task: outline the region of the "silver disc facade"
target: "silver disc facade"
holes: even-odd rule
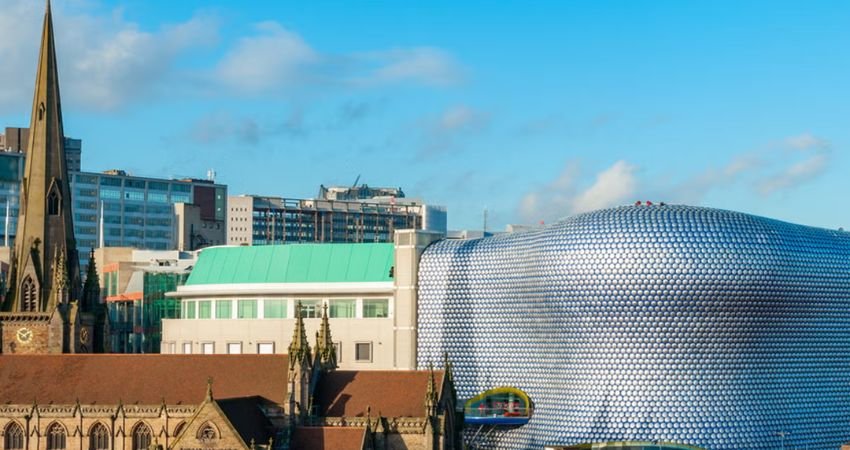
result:
[[[515,386],[530,394],[537,408],[529,424],[500,437],[494,448],[540,448],[544,445],[628,440],[671,441],[715,449],[836,448],[850,440],[850,233],[802,226],[740,213],[706,208],[669,206],[627,206],[579,215],[539,230],[474,240],[443,240],[428,248],[421,259],[419,276],[418,363],[441,363],[444,351],[454,363],[459,398],[468,398],[495,386]]]

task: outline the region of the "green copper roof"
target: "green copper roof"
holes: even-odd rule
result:
[[[390,270],[394,262],[394,245],[390,243],[326,244],[302,244],[208,248],[202,252],[185,285],[256,283],[305,283],[328,282],[381,282],[392,281]]]

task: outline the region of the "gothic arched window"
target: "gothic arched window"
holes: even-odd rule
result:
[[[6,427],[4,431],[4,450],[22,450],[24,447],[24,434],[20,425],[15,422],[11,422]]]
[[[22,300],[21,309],[25,312],[33,312],[37,311],[37,305],[38,303],[36,286],[31,276],[27,275],[24,279],[21,286],[21,296]]]
[[[47,430],[47,450],[65,450],[66,446],[66,432],[64,428],[61,424],[55,422],[49,426]]]
[[[218,438],[218,433],[214,426],[209,423],[206,423],[199,429],[197,437],[201,442],[205,444],[209,444]]]
[[[152,433],[150,427],[143,423],[139,423],[133,430],[132,437],[132,450],[147,450],[151,443],[152,437]]]
[[[109,442],[110,434],[106,427],[101,423],[97,423],[90,429],[89,436],[89,450],[109,450]]]
[[[47,200],[47,205],[48,215],[54,216],[59,215],[60,207],[60,199],[58,194],[54,188],[49,194]]]
[[[180,436],[180,435],[184,430],[186,426],[186,422],[180,422],[175,428],[173,436],[176,437]]]

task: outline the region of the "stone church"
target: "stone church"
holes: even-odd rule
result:
[[[104,307],[100,304],[96,271],[91,265],[85,286],[81,287],[78,256],[74,234],[71,193],[66,164],[59,83],[50,4],[48,0],[44,19],[24,172],[20,192],[20,209],[14,251],[11,256],[11,269],[6,281],[7,291],[0,311],[0,353],[10,354],[31,353],[87,353],[103,351],[106,316]]]
[[[336,359],[326,311],[313,350],[307,342],[303,320],[299,312],[289,355],[128,355],[120,354],[0,355],[0,437],[4,450],[287,450],[461,450],[461,424],[456,414],[456,398],[450,369],[443,371],[335,371]]]

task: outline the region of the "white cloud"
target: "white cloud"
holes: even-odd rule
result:
[[[781,190],[793,188],[811,180],[822,174],[828,167],[830,154],[825,151],[817,151],[809,155],[804,159],[793,163],[787,166],[777,173],[762,180],[758,184],[758,190],[765,195],[769,195]]]
[[[490,124],[490,114],[464,105],[455,105],[445,110],[435,117],[425,119],[422,124],[422,134],[423,144],[420,150],[420,156],[432,156],[454,147],[463,137],[476,134],[485,130]]]
[[[417,47],[413,48],[402,48],[356,55],[355,58],[362,62],[376,66],[364,81],[371,83],[384,83],[409,81],[429,85],[444,86],[458,84],[463,80],[463,72],[459,65],[451,55],[441,49],[430,47]]]
[[[621,159],[597,174],[592,185],[582,188],[576,187],[580,180],[580,167],[575,161],[568,162],[563,171],[553,180],[540,188],[528,193],[520,200],[519,213],[523,220],[530,222],[547,221],[570,215],[627,203],[634,198],[638,198],[637,192],[639,188],[638,167]]]
[[[216,21],[211,17],[197,16],[185,22],[165,26],[155,31],[143,31],[137,24],[124,20],[117,9],[111,15],[101,15],[85,10],[63,9],[54,4],[54,28],[63,98],[66,102],[93,109],[109,110],[121,107],[130,101],[146,98],[161,89],[168,89],[179,56],[188,50],[215,40],[217,35]],[[43,3],[26,0],[7,0],[0,12],[0,27],[4,35],[0,42],[0,87],[0,107],[27,109],[35,70],[43,12]]]
[[[598,174],[594,184],[574,198],[572,204],[572,213],[580,213],[621,204],[636,195],[638,183],[636,173],[638,168],[621,159],[609,168]]]
[[[256,25],[257,35],[243,38],[224,56],[215,70],[215,77],[228,87],[247,93],[260,93],[307,82],[310,77],[308,70],[309,66],[317,64],[321,59],[320,55],[314,50],[299,36],[274,22],[264,22]]]
[[[199,94],[210,96],[262,96],[287,92],[294,87],[332,87],[351,89],[407,83],[431,86],[444,86],[461,82],[462,76],[460,65],[445,50],[429,47],[397,48],[335,55],[316,50],[297,33],[271,21],[257,23],[251,33],[223,46],[219,45],[218,22],[215,17],[199,14],[185,21],[150,30],[124,18],[120,7],[105,11],[101,2],[69,1],[54,5],[54,26],[63,96],[66,104],[97,110],[114,110],[136,101],[184,98]],[[4,0],[0,13],[0,29],[3,33],[0,45],[0,109],[28,109],[36,63],[44,7],[43,2],[28,0]],[[205,46],[212,51],[203,58],[193,58]],[[182,61],[185,55],[193,56],[191,64],[202,64],[191,68]],[[212,62],[202,61],[212,55]]]
[[[798,150],[821,149],[826,149],[830,147],[829,142],[821,138],[815,136],[809,133],[804,133],[799,135],[786,138],[784,142],[787,147]]]
[[[640,169],[637,165],[621,160],[596,174],[593,184],[585,187],[579,186],[581,174],[577,163],[570,161],[559,176],[542,186],[527,193],[521,198],[517,210],[521,219],[528,222],[547,221],[565,216],[627,203],[634,199],[651,198],[676,203],[701,204],[708,193],[717,190],[730,189],[738,185],[746,186],[754,194],[767,196],[795,188],[813,180],[828,170],[831,160],[831,147],[827,140],[808,133],[804,133],[781,140],[763,151],[742,153],[734,156],[724,165],[711,167],[686,176],[680,181],[660,177],[642,180],[639,176]],[[654,192],[661,195],[640,195]]]

